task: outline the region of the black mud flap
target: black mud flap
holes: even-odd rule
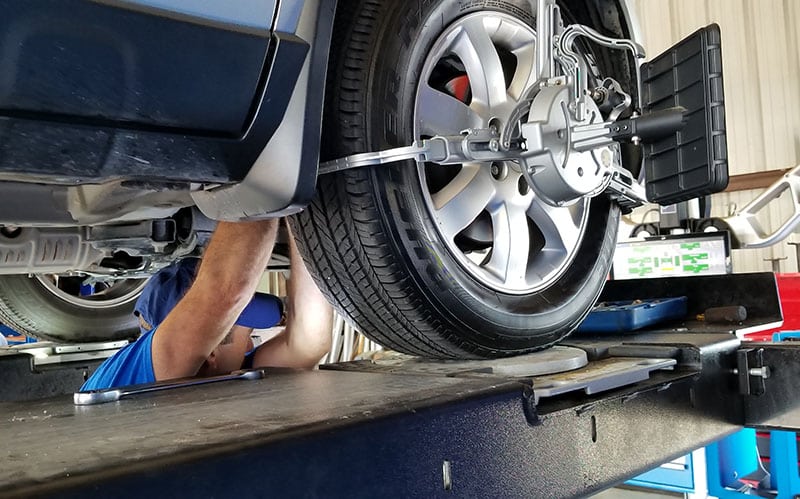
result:
[[[725,121],[722,61],[720,28],[716,23],[695,32],[653,60],[643,65],[643,98],[645,114],[680,106],[686,108],[687,124],[683,129],[665,139],[644,144],[646,193],[649,202],[667,205],[722,191],[728,186],[728,162]]]

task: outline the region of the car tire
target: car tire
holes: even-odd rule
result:
[[[432,187],[428,172],[446,171],[445,167],[408,161],[349,170],[319,177],[316,197],[305,211],[292,218],[293,230],[306,260],[319,285],[340,313],[349,318],[359,330],[388,348],[415,355],[437,358],[473,358],[510,356],[546,348],[567,336],[586,316],[600,294],[611,265],[619,218],[619,207],[602,195],[574,209],[566,208],[581,233],[555,271],[548,268],[546,278],[536,281],[536,264],[547,244],[547,231],[558,237],[557,217],[543,216],[547,229],[540,229],[530,217],[501,231],[502,215],[479,216],[469,225],[470,236],[442,232],[443,221],[431,201],[443,184],[449,185],[467,165]],[[407,2],[363,0],[339,7],[328,75],[322,160],[405,145],[432,133],[421,133],[418,124],[420,87],[432,84],[431,57],[451,27],[490,15],[521,29],[535,25],[528,3],[499,0]],[[510,277],[513,255],[502,248],[521,241],[528,246],[528,260],[534,263],[514,263],[524,267],[524,277]],[[491,264],[495,253],[506,260],[507,275],[498,277],[471,260],[476,252]],[[514,227],[529,231],[521,240],[514,232]],[[551,210],[536,199],[539,214]],[[520,195],[531,197],[524,186],[519,183]]]
[[[56,288],[53,277],[46,276],[0,275],[0,322],[20,333],[40,339],[63,343],[80,343],[134,339],[139,335],[138,320],[133,314],[135,301],[144,284],[142,280],[119,281],[116,293],[97,294],[92,297],[81,297],[76,293]]]

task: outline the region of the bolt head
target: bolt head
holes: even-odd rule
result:
[[[495,139],[491,139],[489,142],[489,149],[493,152],[498,152],[499,150],[499,140]]]

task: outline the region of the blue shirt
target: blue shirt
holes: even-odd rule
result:
[[[83,385],[81,391],[105,389],[138,384],[152,383],[156,381],[153,367],[151,351],[152,340],[155,329],[142,335],[134,342],[122,348],[111,357],[105,360]]]
[[[156,381],[152,361],[152,340],[155,329],[143,335],[135,342],[125,346],[109,358],[104,361],[83,385],[79,391],[100,390],[132,385],[152,383]],[[257,349],[253,349],[245,354],[242,369],[252,369],[254,353]]]

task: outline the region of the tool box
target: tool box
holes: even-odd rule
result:
[[[677,297],[640,300],[603,302],[599,302],[576,331],[581,332],[617,332],[634,331],[666,321],[685,318],[687,311],[687,300],[685,296]]]

